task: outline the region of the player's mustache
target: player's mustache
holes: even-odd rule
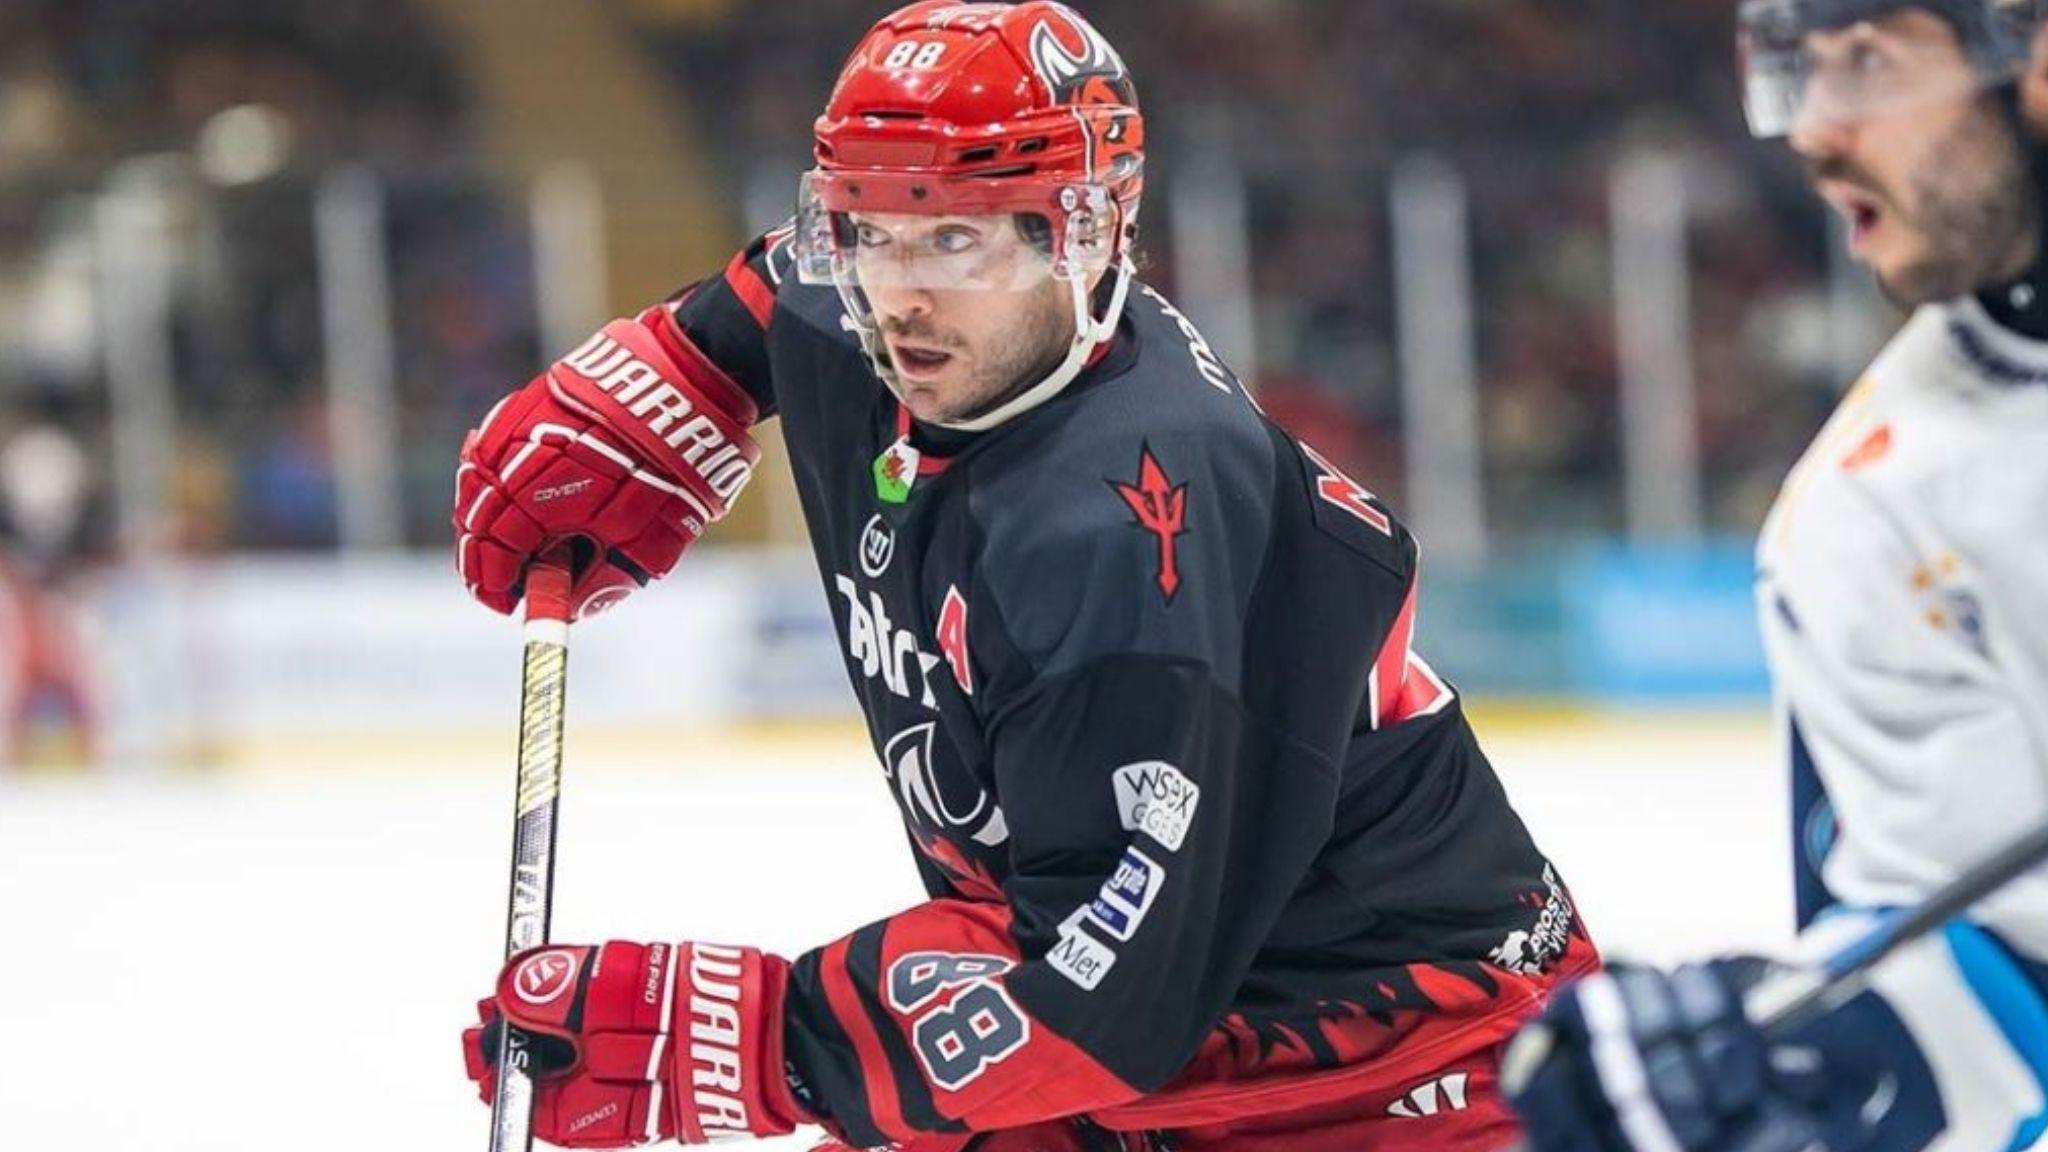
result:
[[[1842,157],[1827,157],[1807,160],[1804,164],[1809,181],[1817,185],[1825,181],[1835,181],[1850,185],[1886,203],[1891,204],[1891,198],[1873,177],[1852,162]]]
[[[912,340],[939,347],[958,348],[963,346],[962,342],[941,333],[928,322],[887,317],[881,317],[880,326],[887,335],[904,340]]]

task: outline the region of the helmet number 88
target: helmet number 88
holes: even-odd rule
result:
[[[884,59],[883,66],[892,69],[929,69],[935,67],[944,53],[946,46],[942,41],[924,42],[905,40],[897,43],[892,47]]]

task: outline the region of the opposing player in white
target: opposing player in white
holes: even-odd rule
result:
[[[1748,114],[1759,137],[1787,136],[1821,196],[1845,218],[1851,248],[1896,303],[1917,309],[1790,475],[1759,542],[1759,607],[1793,781],[1802,959],[1829,955],[2048,818],[2048,267],[2044,267],[2043,202],[2048,183],[2048,45],[2037,0],[1751,0],[1740,12]],[[2048,874],[2034,872],[1876,970],[1869,990],[1791,1034],[1766,1037],[1742,1014],[1741,998],[1772,966],[1740,957],[1665,972],[1621,966],[1561,994],[1544,1016],[1547,1044],[1523,1044],[1508,1086],[1534,1148],[1710,1152],[1797,1152],[1804,1149],[1990,1152],[2032,1144],[2048,1121]]]

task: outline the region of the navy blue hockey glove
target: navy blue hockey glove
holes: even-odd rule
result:
[[[1911,1035],[1885,1000],[1869,992],[1782,1037],[1765,1037],[1742,1011],[1742,995],[1773,969],[1764,960],[1743,958],[1686,966],[1670,973],[1622,964],[1565,989],[1510,1049],[1503,1072],[1503,1085],[1523,1121],[1530,1152],[1906,1152],[1923,1147],[1943,1129],[1941,1104],[1932,1074]]]

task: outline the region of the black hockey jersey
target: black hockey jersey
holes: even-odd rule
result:
[[[798,1099],[859,1144],[1019,1124],[1083,1111],[1114,1128],[1168,1128],[1343,1097],[1407,1057],[1406,1036],[1445,1020],[1463,1048],[1432,1043],[1434,1058],[1476,1052],[1510,1034],[1559,974],[1597,963],[1564,889],[1516,817],[1468,728],[1455,693],[1411,648],[1416,609],[1417,544],[1372,494],[1264,417],[1192,324],[1157,293],[1138,285],[1107,349],[1059,397],[992,430],[969,436],[915,425],[870,368],[834,293],[788,277],[783,234],[770,233],[674,306],[684,334],[782,424],[816,559],[871,738],[897,799],[932,900],[802,956],[794,967],[784,1039]]]

